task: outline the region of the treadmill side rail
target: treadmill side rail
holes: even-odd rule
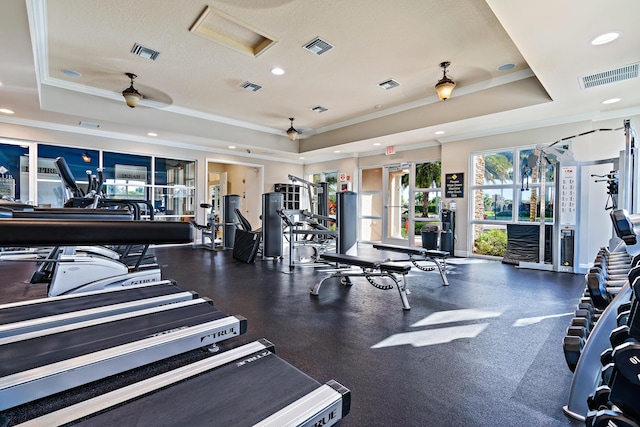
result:
[[[269,427],[292,426],[302,427],[327,426],[332,426],[348,414],[342,412],[344,408],[343,401],[345,398],[350,401],[350,391],[332,380],[332,385],[326,384],[321,386],[262,421],[254,425],[254,427]],[[338,390],[334,389],[335,383],[339,385]]]

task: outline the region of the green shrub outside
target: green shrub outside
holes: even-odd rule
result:
[[[476,254],[480,254],[494,256],[503,256],[506,251],[507,243],[507,234],[505,230],[497,229],[492,229],[482,233],[474,243]]]

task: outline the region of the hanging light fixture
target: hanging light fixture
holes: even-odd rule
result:
[[[454,81],[448,78],[446,74],[447,72],[447,68],[451,63],[447,61],[440,63],[440,67],[443,69],[443,76],[434,87],[438,95],[439,99],[446,100],[450,98],[452,92],[456,85]]]
[[[295,141],[297,138],[299,134],[298,130],[296,130],[293,126],[293,124],[294,118],[289,118],[291,124],[290,128],[286,131],[286,133],[288,137],[291,141]]]
[[[142,95],[135,89],[133,85],[133,80],[138,76],[132,73],[124,73],[129,77],[131,82],[130,87],[126,88],[122,93],[122,94],[125,99],[127,105],[131,108],[135,108],[142,97]]]

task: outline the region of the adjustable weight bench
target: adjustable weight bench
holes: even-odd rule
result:
[[[449,284],[446,274],[446,259],[450,256],[449,252],[444,251],[424,249],[424,248],[400,246],[396,245],[374,244],[373,246],[375,249],[402,253],[408,255],[408,259],[387,259],[388,262],[396,262],[409,261],[417,268],[423,271],[432,271],[434,267],[426,267],[423,265],[418,264],[418,262],[433,262],[438,269],[442,279],[443,285],[448,286]]]
[[[397,288],[401,299],[404,310],[410,310],[410,306],[407,297],[408,291],[406,287],[406,274],[410,271],[411,267],[407,265],[399,265],[377,260],[369,260],[354,256],[343,254],[325,253],[320,255],[320,259],[336,264],[337,269],[320,279],[315,285],[311,287],[311,294],[317,296],[322,283],[327,279],[340,277],[342,285],[351,286],[351,277],[363,277],[373,286],[379,289],[386,290],[392,289],[394,285],[387,285],[376,282],[374,277],[386,277],[392,280]],[[361,272],[354,271],[351,267],[359,267]],[[398,278],[397,274],[402,275],[402,284]]]

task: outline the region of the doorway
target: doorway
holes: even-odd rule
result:
[[[383,182],[385,201],[383,212],[383,243],[408,246],[410,220],[409,218],[410,190],[409,182],[410,170],[409,165],[384,166]]]
[[[235,194],[241,196],[241,212],[249,221],[252,225],[252,228],[256,229],[260,227],[261,205],[262,196],[264,185],[264,169],[262,165],[238,163],[233,163],[211,159],[207,159],[206,182],[206,198],[210,199],[212,195],[211,190],[215,193],[220,200],[216,201],[208,200],[205,202],[220,206],[221,198],[225,195]]]

